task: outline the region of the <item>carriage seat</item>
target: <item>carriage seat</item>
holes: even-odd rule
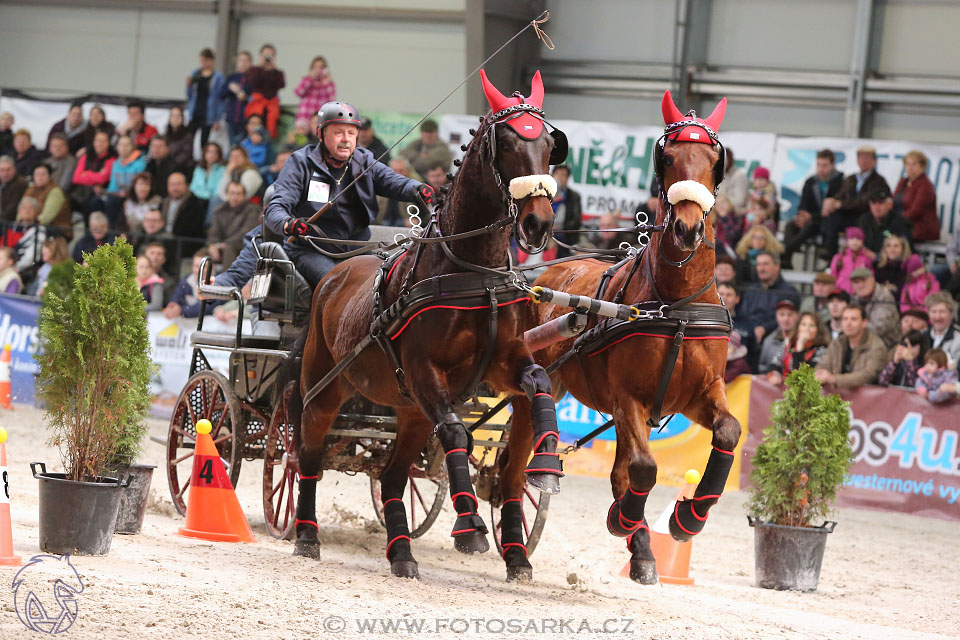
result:
[[[235,333],[196,331],[191,334],[190,342],[192,347],[214,347],[233,348],[237,346]],[[278,336],[242,334],[240,340],[240,348],[278,349],[279,340]]]
[[[300,273],[296,271],[295,267],[279,243],[263,241],[258,247],[263,267],[270,271],[270,283],[266,295],[260,304],[264,320],[271,317],[281,320],[286,319],[292,323],[296,317],[296,324],[301,324],[301,313],[304,319],[309,312],[312,295],[312,289]],[[258,265],[258,273],[263,270]]]

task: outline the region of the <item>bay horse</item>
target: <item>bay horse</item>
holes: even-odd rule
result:
[[[386,554],[394,576],[419,578],[418,565],[412,554],[403,496],[410,466],[435,433],[444,449],[452,500],[458,516],[452,532],[456,549],[465,553],[484,552],[490,547],[467,465],[473,438],[453,409],[460,399],[467,397],[481,380],[500,393],[527,395],[536,411],[532,431],[540,434],[537,452],[527,470],[531,483],[555,493],[561,472],[557,453],[556,416],[548,377],[523,341],[523,308],[529,300],[515,273],[509,271],[510,227],[522,247],[534,253],[548,242],[554,218],[551,200],[557,188],[547,168],[565,158],[566,144],[562,132],[546,130],[542,108],[544,91],[539,71],[533,76],[531,95],[502,96],[481,70],[482,86],[491,108],[466,148],[461,168],[425,233],[426,238],[392,262],[370,255],[349,258],[330,271],[316,287],[306,337],[291,353],[289,364],[302,359],[298,387],[290,401],[294,421],[300,473],[296,518],[295,555],[320,557],[315,502],[325,439],[342,403],[356,392],[377,404],[397,409],[397,433],[390,458],[380,476],[387,536]],[[504,531],[522,530],[520,503],[503,511]],[[318,383],[348,356],[353,361],[323,389]],[[404,300],[421,300],[428,291],[434,291],[413,313],[402,313]],[[524,566],[508,564],[508,578],[524,577]],[[505,536],[504,545],[522,547],[522,541]],[[383,348],[363,348],[372,335]]]
[[[715,287],[714,229],[707,221],[723,171],[724,151],[716,134],[725,113],[726,99],[703,121],[693,111],[683,116],[667,91],[661,104],[666,130],[655,150],[655,167],[660,186],[660,207],[655,221],[664,228],[654,232],[647,247],[632,260],[624,261],[600,298],[633,304],[643,301],[657,301],[650,307],[676,317],[690,315],[690,329],[676,339],[678,321],[646,323],[619,324],[624,331],[605,339],[603,334],[610,321],[590,321],[594,331],[553,344],[534,354],[544,367],[568,357],[551,375],[558,399],[566,389],[581,403],[614,417],[617,445],[611,480],[614,501],[607,514],[607,529],[615,536],[626,537],[631,557],[630,578],[645,585],[658,582],[644,509],[647,496],[657,480],[657,467],[649,443],[650,428],[659,422],[659,411],[682,414],[713,431],[712,452],[693,499],[679,501],[669,523],[672,536],[683,541],[702,530],[710,508],[720,498],[742,428],[729,410],[723,378],[730,320]],[[610,266],[594,259],[552,265],[533,283],[572,294],[596,297],[602,275]],[[517,398],[502,482],[512,487],[522,480],[521,472],[533,437],[523,398]],[[540,303],[529,308],[531,326],[539,326],[566,313],[567,309]],[[658,386],[674,342],[679,342],[674,366],[660,407],[656,406]],[[706,313],[715,319],[712,331],[696,336],[696,313]]]

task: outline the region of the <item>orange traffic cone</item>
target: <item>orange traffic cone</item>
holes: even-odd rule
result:
[[[20,566],[22,562],[21,557],[14,555],[9,499],[9,492],[5,442],[7,438],[7,431],[0,426],[0,482],[2,486],[0,490],[0,565],[13,566]]]
[[[687,585],[694,585],[694,579],[689,577],[689,569],[692,541],[682,542],[675,541],[669,532],[669,519],[673,512],[676,502],[683,498],[691,498],[700,479],[700,473],[690,468],[685,475],[685,486],[667,506],[650,530],[650,546],[655,559],[658,576],[661,583]],[[630,573],[630,565],[629,560],[619,574],[627,578]]]
[[[11,409],[11,345],[7,342],[3,348],[2,353],[0,353],[0,407],[7,409]]]
[[[245,515],[242,510],[222,461],[210,435],[213,425],[207,420],[199,420],[196,426],[197,436],[192,473],[187,501],[186,525],[178,530],[179,535],[214,541],[235,542],[252,542],[256,541]]]

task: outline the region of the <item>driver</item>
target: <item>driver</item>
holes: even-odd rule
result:
[[[432,187],[402,176],[377,160],[369,150],[357,147],[357,137],[361,123],[360,115],[355,107],[348,103],[335,101],[324,104],[318,114],[318,144],[305,146],[292,154],[285,164],[275,184],[274,196],[265,210],[265,223],[273,233],[290,236],[284,250],[313,289],[337,261],[315,250],[308,242],[298,238],[305,235],[324,236],[336,239],[365,240],[370,238],[369,225],[378,213],[377,195],[403,201],[414,201],[417,196],[426,204],[433,204],[435,194]],[[315,223],[315,229],[305,221],[341,192],[344,192]],[[325,242],[318,247],[334,252],[347,250]],[[365,170],[363,176],[352,186],[347,186]]]

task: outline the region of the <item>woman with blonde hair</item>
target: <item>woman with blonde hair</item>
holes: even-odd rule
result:
[[[895,300],[899,300],[901,291],[905,280],[905,274],[903,270],[904,263],[911,256],[911,248],[906,238],[893,234],[885,234],[883,244],[877,256],[874,271],[877,283],[891,292]]]
[[[769,228],[761,224],[756,224],[746,231],[736,247],[736,254],[742,261],[749,262],[751,267],[755,265],[756,257],[762,250],[777,255],[783,254],[784,248],[783,244],[779,242]]]
[[[941,233],[940,222],[936,209],[936,194],[934,186],[926,174],[928,162],[926,155],[919,150],[912,150],[905,155],[903,160],[905,177],[900,179],[894,192],[894,202],[902,208],[903,214],[912,225],[911,238],[916,242],[932,242],[939,241]]]

